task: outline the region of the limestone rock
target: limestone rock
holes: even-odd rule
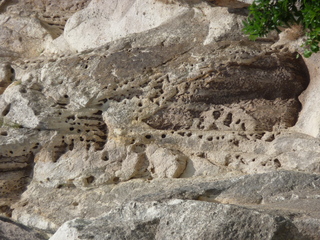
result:
[[[1,33],[0,46],[0,58],[5,58],[5,60],[10,60],[22,57],[32,58],[41,55],[49,44],[56,38],[61,35],[67,20],[72,14],[87,6],[90,1],[86,0],[58,1],[44,0],[46,1],[36,0],[23,0],[11,1],[5,0],[1,2],[0,9],[1,14],[0,19],[0,29]]]
[[[69,239],[71,240],[82,239],[146,239],[175,239],[179,238],[188,239],[255,239],[259,238],[266,239],[301,239],[296,234],[296,230],[293,225],[286,219],[280,216],[267,214],[230,205],[223,205],[203,202],[176,200],[174,199],[170,201],[162,203],[157,202],[145,203],[138,203],[132,202],[120,208],[114,210],[108,214],[101,218],[90,220],[78,219],[65,223],[49,240]]]
[[[98,218],[84,219],[76,219],[63,224],[59,229],[50,239],[90,239],[91,235],[98,239],[103,239],[107,237],[111,239],[128,238],[133,239],[162,239],[182,238],[191,239],[224,239],[232,237],[232,239],[318,239],[319,208],[312,208],[320,203],[317,197],[320,188],[318,175],[284,172],[278,172],[240,177],[230,180],[208,182],[203,180],[190,182],[186,180],[178,182],[168,188],[168,184],[163,182],[145,183],[140,191],[141,197],[132,202],[132,198],[126,203],[112,209],[106,214]],[[121,190],[115,190],[113,194],[119,194]],[[122,191],[123,197],[128,191]],[[196,199],[194,200],[181,200],[183,199]],[[162,185],[164,190],[159,190]],[[116,188],[125,187],[120,185]],[[155,184],[159,187],[154,189]],[[234,204],[229,206],[228,202]],[[135,192],[136,197],[139,192]]]
[[[205,44],[208,44],[228,34],[237,33],[236,35],[242,35],[237,32],[231,31],[238,28],[241,23],[241,18],[236,15],[228,15],[227,9],[213,8],[207,4],[196,1],[199,4],[195,6],[182,3],[178,4],[163,4],[163,1],[145,0],[107,0],[99,1],[93,0],[86,9],[78,12],[70,18],[65,27],[64,35],[60,37],[47,47],[46,53],[50,53],[79,52],[98,47],[111,41],[126,37],[131,34],[146,31],[159,26],[167,22],[176,21],[180,22],[185,18],[182,16],[188,13],[191,15],[196,14],[204,20],[209,22],[209,30]],[[223,16],[224,22],[219,21]],[[57,44],[57,41],[64,44]],[[189,22],[188,27],[192,27]]]
[[[11,216],[12,209],[10,206],[19,199],[20,195],[26,188],[26,186],[31,182],[35,154],[41,149],[42,144],[50,139],[50,133],[44,132],[38,135],[38,131],[24,129],[20,129],[17,125],[5,123],[6,126],[1,128],[0,139],[1,144],[0,149],[1,154],[0,161],[0,191],[1,195],[0,204],[0,215]]]
[[[43,143],[42,148],[35,158],[37,163],[34,169],[34,180],[53,187],[72,186],[80,187],[93,186],[125,180],[135,177],[177,177],[183,174],[187,159],[190,166],[202,156],[203,160],[221,169],[238,170],[249,173],[277,167],[264,164],[270,156],[268,149],[275,134],[271,132],[278,129],[285,129],[294,125],[300,108],[297,97],[305,88],[308,83],[308,76],[303,63],[292,54],[265,51],[260,45],[246,42],[222,42],[212,45],[200,44],[206,41],[207,23],[202,24],[202,16],[193,15],[194,35],[190,34],[189,30],[181,30],[179,44],[161,44],[163,37],[169,42],[177,38],[177,33],[166,25],[151,32],[147,38],[142,33],[126,39],[120,40],[98,50],[48,61],[40,59],[29,69],[23,70],[24,63],[16,74],[17,84],[8,87],[2,96],[3,102],[1,107],[5,124],[14,123],[22,127],[55,133],[49,143]],[[178,21],[175,29],[183,29],[184,20],[192,16],[188,13]],[[156,144],[158,149],[148,153],[149,163],[145,157],[145,150],[151,144]],[[167,165],[161,170],[161,161],[159,156],[167,161]],[[256,159],[254,170],[251,164],[251,159]],[[123,152],[118,155],[108,151]],[[150,46],[143,47],[146,41]],[[230,52],[236,52],[230,58]],[[196,46],[193,41],[199,42]],[[298,70],[295,65],[301,66]]]
[[[7,87],[8,86],[9,86],[14,78],[14,69],[8,64],[1,64],[0,67],[0,94],[2,94]]]
[[[0,97],[0,156],[1,212],[26,225],[55,232],[64,222],[77,218],[83,219],[66,223],[53,238],[89,238],[93,235],[102,236],[107,232],[92,230],[96,224],[117,233],[116,237],[122,236],[134,239],[136,233],[163,239],[173,232],[173,238],[199,236],[225,239],[234,225],[235,238],[243,238],[247,233],[255,240],[260,233],[264,239],[316,239],[319,231],[319,140],[315,131],[317,118],[309,120],[304,110],[312,107],[312,96],[316,95],[308,85],[311,76],[311,85],[316,86],[316,67],[310,71],[312,65],[287,49],[273,48],[269,38],[250,43],[241,32],[241,23],[244,18],[242,4],[225,1],[231,7],[217,7],[213,1],[122,1],[92,0],[88,7],[72,16],[66,24],[63,35],[59,36],[67,18],[72,12],[83,8],[88,2],[78,0],[65,2],[64,1],[26,1],[26,10],[21,2],[2,6],[3,27],[16,20],[13,30],[21,20],[37,25],[34,29],[35,44],[17,51],[9,40],[7,51],[1,50],[3,92]],[[26,59],[38,55],[33,51],[36,45],[47,49],[39,58]],[[6,39],[16,39],[18,32],[25,36],[24,29],[7,33]],[[167,218],[179,219],[185,216],[180,222],[166,224]],[[154,201],[156,212],[145,212],[152,207]],[[108,216],[117,220],[113,223],[109,223]],[[218,228],[208,228],[208,221]],[[308,131],[307,123],[315,121]],[[197,223],[202,226],[190,232]],[[244,225],[238,219],[242,219],[249,225]],[[126,218],[119,219],[122,212]],[[266,225],[258,223],[265,219]],[[298,128],[303,133],[293,132]]]
[[[287,156],[293,158],[299,155],[284,148],[280,150],[274,144],[283,136],[282,132],[295,125],[301,106],[297,98],[309,83],[308,74],[303,59],[296,59],[294,54],[284,51],[270,50],[270,43],[261,42],[252,43],[240,38],[238,22],[243,17],[227,13],[225,8],[209,9],[209,4],[199,5],[204,12],[210,13],[228,14],[226,18],[235,20],[230,26],[212,36],[212,23],[197,7],[185,5],[174,19],[146,32],[137,33],[95,49],[51,59],[44,56],[30,61],[18,60],[12,63],[15,70],[15,81],[2,93],[0,107],[4,124],[9,128],[17,126],[22,129],[46,134],[39,142],[39,146],[24,167],[33,167],[33,178],[20,203],[14,206],[13,217],[25,224],[51,230],[56,228],[71,217],[91,217],[104,211],[107,207],[100,203],[95,206],[90,206],[91,201],[98,202],[101,194],[94,194],[94,201],[82,193],[88,189],[98,190],[105,185],[113,186],[132,179],[151,180],[157,178],[197,177],[244,173],[248,174],[282,169],[317,172],[317,155],[312,155],[307,168],[302,164],[291,165]],[[37,198],[53,199],[61,195],[53,205],[44,207]],[[61,206],[73,208],[64,214],[58,211]],[[23,158],[24,153],[16,152],[15,158]],[[5,138],[15,143],[15,136]],[[43,197],[50,191],[55,194]],[[73,196],[77,196],[82,201],[75,200]],[[190,28],[184,27],[187,20]],[[39,209],[40,214],[32,209]]]
[[[4,240],[44,240],[49,238],[44,234],[38,232],[21,224],[16,223],[11,220],[7,218],[0,217],[0,238]]]
[[[186,167],[187,161],[187,157],[180,153],[180,152],[167,149],[156,146],[150,145],[146,150],[146,154],[150,162],[149,168],[152,175],[154,177],[165,178],[163,177],[172,178],[178,177],[182,174]]]
[[[48,29],[55,30],[60,35],[69,17],[73,15],[76,12],[84,8],[89,4],[90,0],[71,0],[67,1],[57,0],[20,0],[12,1],[4,0],[1,6],[0,11],[5,12],[11,14],[17,14],[25,17],[36,16],[41,22],[44,27]]]
[[[194,200],[224,204],[232,204],[248,209],[262,211],[267,214],[277,214],[289,219],[291,223],[296,224],[299,232],[312,237],[309,239],[317,239],[319,227],[319,200],[318,196],[320,190],[319,175],[315,175],[285,171],[280,172],[251,175],[230,178],[230,175],[224,175],[224,180],[220,175],[220,180],[212,178],[155,179],[151,181],[132,180],[112,186],[102,186],[98,189],[81,190],[71,187],[64,187],[57,189],[46,187],[42,184],[33,184],[28,194],[24,193],[24,197],[20,207],[16,206],[15,218],[22,222],[45,229],[55,229],[65,221],[79,217],[87,219],[95,218],[120,206],[125,205],[132,201],[142,203],[157,201],[164,202],[173,199]],[[36,222],[35,216],[31,215],[35,204],[41,211],[41,218]],[[191,214],[189,218],[198,219],[198,215]],[[46,222],[46,226],[37,225]],[[34,199],[27,195],[32,193]],[[63,207],[63,212],[58,210]]]
[[[16,16],[12,16],[4,14],[0,16],[0,30],[2,36],[0,42],[2,48],[6,49],[6,51],[11,51],[16,53],[21,56],[26,57],[35,57],[40,55],[46,46],[46,42],[52,41],[52,37],[50,35],[41,25],[40,21],[36,18],[32,18]]]
[[[320,128],[319,109],[317,103],[319,98],[318,93],[320,81],[319,76],[319,65],[318,65],[320,58],[320,54],[318,53],[312,55],[309,59],[305,59],[306,63],[308,64],[308,68],[310,76],[310,82],[309,86],[305,92],[301,95],[300,100],[303,106],[303,110],[302,110],[297,123],[296,128],[299,131],[312,136],[318,138],[320,133]]]

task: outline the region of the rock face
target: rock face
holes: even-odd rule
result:
[[[308,67],[311,79],[310,85],[306,92],[301,95],[300,99],[304,107],[301,112],[299,120],[296,126],[297,130],[315,137],[319,138],[320,130],[320,126],[319,111],[317,106],[318,98],[317,92],[319,88],[319,74],[320,68],[318,64],[320,58],[320,54],[318,53],[313,55],[310,59],[306,59],[307,64],[308,62]]]
[[[1,217],[0,218],[0,238],[4,240],[31,240],[29,239],[36,240],[43,240],[47,239],[47,235],[42,234],[27,227],[22,225],[23,224],[18,224],[9,219]]]
[[[24,57],[31,58],[39,56],[53,40],[62,34],[67,20],[72,14],[87,6],[90,1],[88,0],[55,1],[49,0],[25,0],[21,1],[17,0],[13,1],[7,0],[2,0],[0,3],[0,29],[1,33],[0,46],[0,56],[2,59],[6,58],[10,60],[20,57]]]
[[[63,224],[49,240],[71,239],[176,239],[181,237],[187,239],[317,239],[319,228],[319,208],[313,208],[313,214],[305,214],[310,211],[310,207],[319,205],[319,198],[313,194],[319,191],[320,185],[318,176],[306,174],[285,172],[278,172],[244,177],[223,181],[210,181],[176,182],[173,188],[169,189],[164,186],[162,192],[156,192],[152,183],[140,183],[144,190],[143,195],[114,209],[101,217],[93,219],[76,219]],[[120,185],[117,189],[125,187]],[[136,197],[140,192],[136,192]],[[313,234],[310,229],[314,230]]]
[[[292,225],[283,218],[245,209],[230,205],[224,205],[195,201],[172,200],[164,203],[153,202],[145,204],[135,203],[133,202],[111,212],[102,218],[97,219],[92,221],[88,220],[76,219],[63,225],[50,240],[69,239],[173,239],[182,237],[185,239],[226,239],[230,238],[235,239],[281,239],[285,236],[291,239],[302,239],[294,236],[294,225]],[[258,226],[263,221],[265,226]],[[241,229],[241,232],[235,231],[233,229]],[[197,217],[189,218],[189,214]],[[228,222],[224,221],[228,217]],[[122,220],[127,218],[129,221]]]
[[[120,1],[95,1],[47,2],[28,1],[25,11],[16,16],[14,9],[21,9],[21,2],[7,7],[4,15],[13,15],[28,21],[36,21],[42,30],[34,34],[45,48],[41,56],[30,49],[15,50],[9,40],[17,37],[6,34],[10,54],[1,56],[0,75],[0,112],[1,116],[0,153],[1,210],[3,215],[9,216],[26,225],[53,232],[60,228],[51,239],[117,239],[121,238],[140,239],[173,239],[177,238],[226,239],[229,235],[234,239],[317,239],[319,216],[317,207],[319,192],[319,140],[315,134],[305,135],[306,131],[296,131],[307,116],[304,107],[311,103],[309,98],[302,98],[301,93],[307,88],[310,81],[314,84],[315,73],[310,70],[310,64],[286,49],[272,49],[270,39],[250,43],[241,32],[242,14],[229,13],[227,7],[242,8],[247,3],[224,2],[225,7],[216,7],[220,1]],[[89,3],[88,7],[74,14],[64,26],[65,19]],[[57,9],[57,18],[45,18],[46,14],[51,15]],[[36,17],[30,14],[29,5],[37,13]],[[190,230],[196,223],[197,229]]]

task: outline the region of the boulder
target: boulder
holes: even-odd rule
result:
[[[7,218],[1,217],[0,218],[0,238],[6,240],[31,240],[29,239],[36,240],[44,240],[48,239],[48,237],[45,233],[41,233],[28,227],[21,224],[15,222]]]
[[[270,38],[250,42],[241,31],[247,4],[236,1],[142,1],[92,0],[86,9],[81,10],[89,1],[28,1],[23,9],[23,2],[17,1],[1,5],[4,29],[15,26],[2,37],[7,49],[0,49],[0,88],[0,169],[1,213],[29,226],[52,232],[58,230],[53,239],[89,239],[93,236],[103,239],[106,234],[111,238],[188,238],[241,239],[317,239],[319,230],[319,143],[316,117],[309,119],[315,106],[317,65],[297,56],[291,49],[276,47]],[[36,39],[24,46],[14,43],[20,35]],[[18,21],[31,24],[35,28],[27,34]],[[44,47],[46,52],[35,54],[35,49]]]
[[[100,217],[85,219],[78,218],[64,223],[49,240],[66,239],[126,239],[174,239],[178,238],[193,239],[253,239],[261,238],[266,239],[317,239],[319,228],[319,208],[314,208],[319,202],[317,195],[319,191],[319,175],[283,172],[253,175],[223,181],[204,181],[189,183],[177,182],[176,189],[170,190],[164,183],[163,191],[155,190],[153,185],[158,185],[160,182],[149,185],[144,183],[144,195],[134,201],[130,201],[112,209]],[[155,193],[150,195],[150,190]]]

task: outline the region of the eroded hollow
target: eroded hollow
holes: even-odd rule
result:
[[[143,119],[151,128],[162,130],[211,130],[224,131],[228,130],[245,131],[272,131],[274,127],[283,129],[294,126],[298,120],[298,115],[302,108],[298,98],[301,93],[306,89],[309,83],[310,79],[307,67],[302,58],[296,59],[296,54],[286,53],[274,53],[258,57],[250,64],[244,64],[231,62],[215,70],[220,73],[218,79],[216,75],[199,77],[190,84],[186,84],[184,91],[173,97],[173,101],[169,107],[162,108],[147,118]],[[224,112],[217,109],[225,109]],[[205,113],[210,111],[211,115]]]

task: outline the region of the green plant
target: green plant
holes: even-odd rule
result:
[[[304,57],[310,57],[314,53],[319,52],[320,34],[320,0],[255,0],[249,8],[249,17],[244,23],[244,32],[249,35],[250,40],[254,40],[258,37],[264,36],[271,31],[274,30],[281,32],[280,28],[288,28],[297,25],[301,25],[304,31],[306,38],[305,42],[302,47],[304,47]]]

